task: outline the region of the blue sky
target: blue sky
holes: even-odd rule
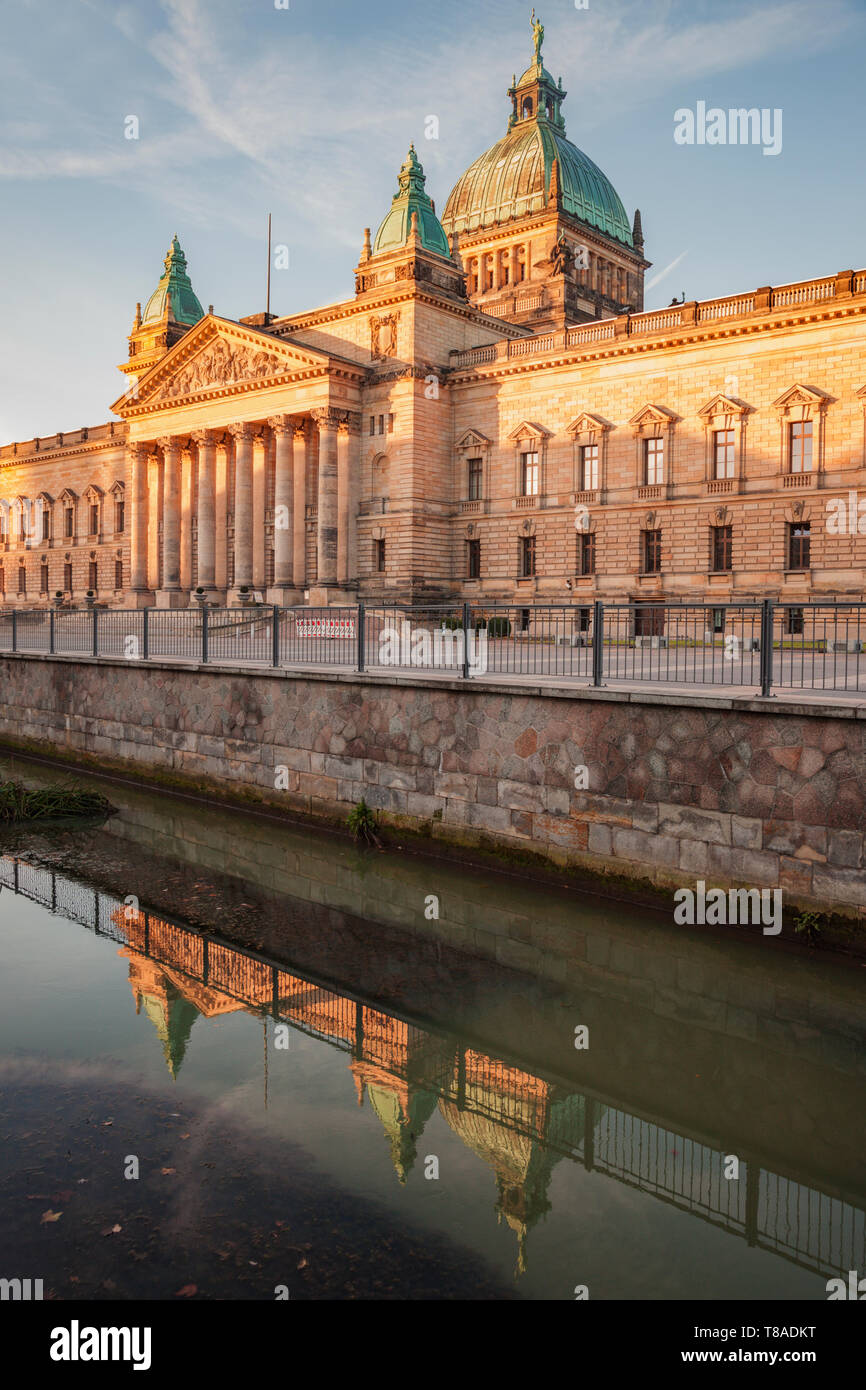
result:
[[[389,0],[291,0],[289,9],[259,0],[5,0],[0,60],[0,245],[4,270],[0,303],[0,443],[104,421],[123,384],[119,372],[135,305],[155,288],[169,239],[178,232],[199,299],[230,319],[264,309],[266,213],[273,212],[275,242],[289,246],[290,268],[273,274],[272,309],[286,314],[350,296],[365,225],[375,229],[387,210],[409,142],[414,139],[439,211],[462,170],[506,131],[506,87],[532,58],[527,0],[439,0],[430,5]],[[866,32],[865,0],[591,0],[584,11],[571,0],[539,0],[546,66],[564,81],[568,135],[607,172],[630,214],[641,207],[650,270],[647,308],[665,304],[675,295],[702,298],[866,265],[866,181],[863,177],[862,57]],[[673,142],[674,112],[702,101],[709,106],[782,108],[784,148],[775,158],[752,146],[682,146]],[[439,140],[425,140],[425,118],[439,116]],[[140,139],[123,138],[128,115],[139,117]]]

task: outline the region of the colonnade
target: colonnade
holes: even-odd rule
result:
[[[286,415],[129,443],[128,476],[130,481],[131,589],[136,594],[156,593],[164,605],[179,606],[195,585],[208,592],[236,592],[242,587],[298,593],[314,585],[320,588],[348,587],[357,579],[356,525],[360,461],[360,414],[326,407],[300,415]],[[267,526],[272,521],[273,577],[268,576]],[[313,559],[308,563],[307,522],[314,531]],[[269,477],[273,477],[272,508],[269,497]]]

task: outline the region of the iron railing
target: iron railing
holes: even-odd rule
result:
[[[750,690],[769,698],[773,691],[866,694],[866,603],[747,601],[738,603],[664,602],[650,599],[625,603],[517,604],[455,602],[435,605],[363,604],[330,607],[202,606],[186,609],[8,609],[0,613],[0,651],[26,654],[286,668],[338,668],[347,672],[439,673],[456,678],[537,679],[556,684],[583,682],[592,686]]]

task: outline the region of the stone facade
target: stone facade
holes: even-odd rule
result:
[[[821,906],[865,920],[866,713],[857,707],[821,708],[693,697],[514,689],[474,680],[471,690],[435,679],[402,680],[397,686],[377,677],[322,677],[162,666],[8,656],[1,659],[0,735],[106,759],[221,788],[310,814],[342,818],[362,798],[386,818],[450,840],[536,854],[564,867],[580,867],[666,885],[706,882],[783,889],[787,905]]]
[[[0,503],[7,502],[0,568],[6,603],[43,604],[58,590],[77,600],[90,587],[108,604],[185,606],[198,586],[219,603],[250,587],[272,602],[495,601],[692,600],[709,605],[764,596],[795,603],[866,595],[866,270],[642,312],[644,260],[641,215],[631,221],[605,176],[565,136],[562,88],[536,59],[510,91],[508,134],[458,180],[439,223],[413,148],[400,171],[398,193],[374,241],[366,234],[352,298],[309,313],[228,320],[200,308],[176,237],[165,259],[165,274],[129,334],[128,390],[113,406],[118,423],[0,448]],[[122,532],[108,503],[123,489]],[[51,534],[41,531],[42,500],[53,514]],[[36,520],[21,537],[20,509]],[[74,503],[71,536],[65,532],[68,502]],[[508,174],[490,182],[501,157]]]

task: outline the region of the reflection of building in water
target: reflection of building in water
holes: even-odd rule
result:
[[[517,1234],[519,1272],[526,1270],[526,1241],[529,1230],[550,1208],[547,1191],[553,1168],[564,1152],[576,1149],[584,1138],[584,1104],[581,1096],[562,1095],[540,1078],[427,1031],[384,1012],[258,962],[149,914],[123,907],[111,916],[131,944],[118,953],[129,961],[129,977],[138,1013],[142,1008],[157,1030],[169,1072],[176,1078],[184,1058],[192,1026],[199,1015],[209,1018],[240,1010],[260,1015],[264,1008],[316,1035],[349,1046],[352,1058],[350,1065],[360,1105],[366,1095],[384,1130],[397,1178],[404,1186],[417,1158],[417,1144],[436,1105],[454,1133],[493,1170],[498,1190],[497,1212]],[[203,976],[231,988],[229,994],[204,981]],[[159,962],[143,951],[158,953]]]

